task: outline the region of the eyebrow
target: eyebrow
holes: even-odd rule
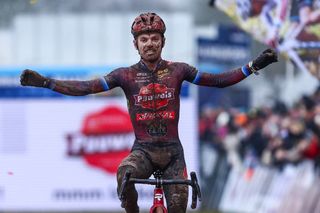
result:
[[[149,36],[145,35],[141,35],[143,36],[139,37],[139,39],[147,39],[152,38],[150,39],[157,38],[159,37],[156,35],[151,35]]]

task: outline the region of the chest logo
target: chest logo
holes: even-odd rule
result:
[[[167,69],[163,69],[165,70],[159,70],[157,73],[159,79],[161,79],[167,76],[168,76],[169,72],[169,70]]]
[[[141,87],[139,94],[135,95],[134,96],[135,101],[135,105],[139,105],[143,108],[150,109],[159,109],[168,105],[169,101],[174,99],[174,88],[169,88],[165,85],[163,84],[153,83],[155,84],[151,83],[146,86]]]

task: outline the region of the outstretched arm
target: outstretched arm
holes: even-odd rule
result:
[[[243,73],[241,68],[237,68],[239,69],[232,70],[217,74],[208,73],[204,72],[198,72],[196,77],[193,82],[193,83],[201,86],[205,86],[223,88],[237,83],[246,78],[246,75]]]
[[[91,80],[87,81],[74,81],[66,80],[66,81],[47,78],[32,70],[27,69],[21,74],[20,79],[21,85],[26,86],[31,86],[47,88],[51,89],[55,91],[66,95],[75,96],[82,96],[90,94],[98,93],[107,90],[106,85],[104,78]]]
[[[255,59],[247,64],[241,68],[225,72],[218,74],[214,74],[202,72],[198,72],[193,81],[195,84],[203,86],[219,87],[220,88],[226,87],[237,83],[244,79],[248,76],[253,73],[258,74],[258,70],[262,69],[272,63],[278,61],[277,57],[277,53],[273,50],[271,49],[267,49]]]

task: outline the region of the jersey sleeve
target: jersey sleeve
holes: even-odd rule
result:
[[[249,70],[247,65],[240,68],[235,69],[215,74],[216,73],[201,72],[199,71],[195,68],[189,65],[185,64],[184,65],[184,73],[185,77],[184,79],[194,84],[202,86],[215,87],[221,88],[233,85],[241,81],[251,74],[250,70]]]
[[[198,70],[196,68],[185,63],[181,63],[181,66],[184,68],[182,69],[184,73],[184,80],[185,80],[191,83],[195,83],[194,82],[196,79],[198,72]]]
[[[100,78],[101,84],[102,84],[105,91],[112,89],[116,87],[121,87],[123,80],[123,76],[125,73],[125,68],[121,68],[114,70],[108,74]]]

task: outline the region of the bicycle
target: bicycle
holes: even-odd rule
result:
[[[170,180],[162,179],[163,172],[160,170],[156,170],[153,174],[155,179],[145,179],[131,178],[131,173],[127,171],[124,176],[118,194],[119,199],[123,202],[124,197],[123,193],[124,193],[126,187],[129,183],[136,184],[142,184],[155,185],[154,194],[153,204],[150,209],[150,213],[168,213],[164,203],[164,198],[163,187],[164,185],[183,184],[188,185],[192,187],[192,199],[191,208],[194,209],[197,207],[197,197],[200,202],[201,200],[201,191],[199,186],[197,177],[195,172],[190,173],[191,180],[178,179]]]

